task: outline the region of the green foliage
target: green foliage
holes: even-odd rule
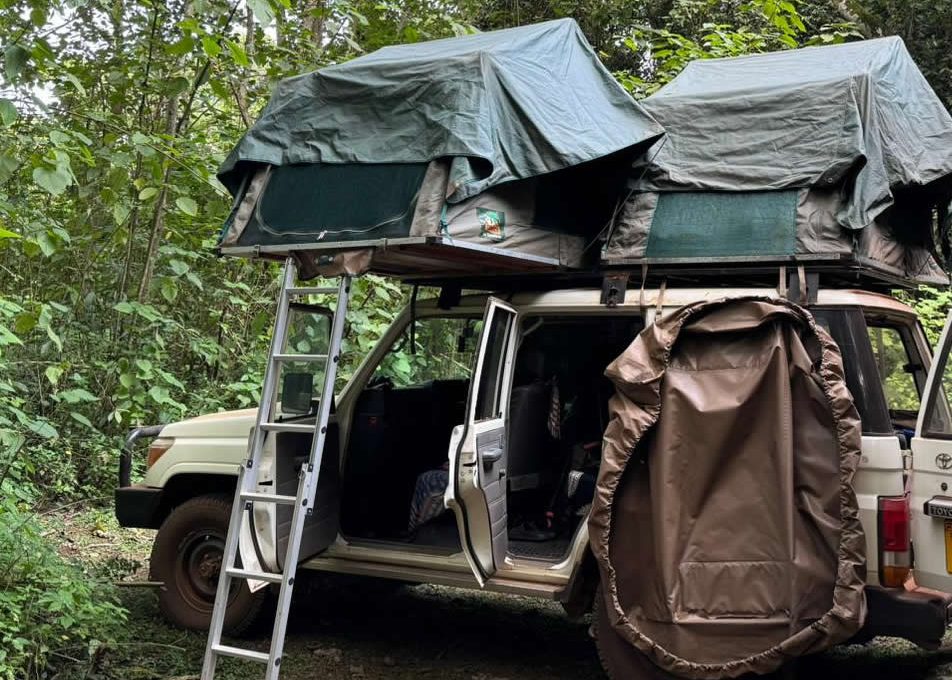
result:
[[[71,666],[88,669],[103,643],[117,634],[127,614],[117,605],[112,591],[78,567],[62,559],[44,539],[35,520],[20,511],[10,499],[0,500],[0,680],[30,680],[49,677],[48,671],[52,666],[62,671]]]
[[[815,33],[811,34],[803,20],[796,3],[785,0],[751,0],[732,7],[726,12],[724,3],[707,0],[680,0],[673,3],[664,23],[673,28],[657,28],[645,25],[635,27],[622,43],[637,56],[636,68],[616,72],[616,78],[637,98],[648,96],[675,77],[691,60],[732,57],[754,53],[779,50],[817,44],[832,44],[863,37],[848,20],[825,24]]]

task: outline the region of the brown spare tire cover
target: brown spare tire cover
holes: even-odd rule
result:
[[[773,671],[788,659],[821,650],[853,636],[865,620],[865,542],[852,481],[860,456],[861,432],[859,417],[846,386],[839,347],[806,310],[782,300],[743,298],[688,305],[645,329],[605,373],[615,384],[595,497],[589,522],[591,545],[599,565],[608,617],[615,632],[664,670],[686,678],[718,678]]]

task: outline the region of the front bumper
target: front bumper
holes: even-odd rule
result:
[[[138,440],[145,437],[155,437],[159,435],[164,425],[133,427],[126,440],[119,458],[118,487],[115,491],[115,514],[120,525],[124,527],[147,528],[158,528],[156,518],[159,517],[158,510],[161,503],[162,490],[138,485],[131,485],[132,459],[134,447]]]
[[[877,586],[866,586],[867,610],[866,622],[853,641],[863,642],[877,636],[887,636],[904,638],[923,648],[933,650],[939,647],[952,617],[952,594],[945,593],[917,586],[911,581],[906,588],[885,588]]]
[[[136,485],[117,488],[115,492],[115,514],[120,526],[128,527],[157,529],[159,524],[157,520],[162,499],[162,489]]]

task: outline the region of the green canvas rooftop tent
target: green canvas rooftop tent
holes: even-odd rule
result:
[[[224,254],[284,257],[291,252],[314,265],[345,252],[353,268],[397,275],[551,271],[579,265],[623,198],[629,166],[663,136],[663,130],[615,81],[597,58],[574,21],[568,19],[450,39],[391,47],[279,83],[262,114],[225,161],[218,176],[236,198],[219,245]]]
[[[913,61],[899,37],[733,58],[694,61],[669,84],[641,104],[668,132],[662,146],[634,172],[629,195],[603,251],[602,263],[618,265],[647,264],[656,268],[707,265],[736,268],[758,263],[805,263],[884,278],[896,283],[948,283],[934,255],[942,249],[952,188],[952,119]]]

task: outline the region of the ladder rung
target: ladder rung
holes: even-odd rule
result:
[[[264,652],[260,652],[221,644],[213,645],[212,650],[216,653],[221,655],[244,659],[251,660],[263,663],[268,663],[269,659],[269,654]]]
[[[326,360],[328,358],[326,354],[291,354],[283,353],[273,355],[273,357],[276,361],[297,362],[314,362]]]
[[[316,428],[316,424],[283,423],[285,422],[268,422],[261,424],[262,429],[267,431],[300,433],[313,434]]]
[[[255,492],[241,492],[241,499],[245,501],[251,501],[290,505],[296,504],[297,498],[294,496]]]
[[[272,583],[281,583],[283,578],[282,574],[254,571],[235,568],[229,568],[226,573],[231,577],[252,580],[266,581]]]
[[[307,295],[336,294],[339,292],[337,288],[332,288],[328,287],[324,288],[320,287],[292,287],[287,289],[288,293],[291,295]]]

